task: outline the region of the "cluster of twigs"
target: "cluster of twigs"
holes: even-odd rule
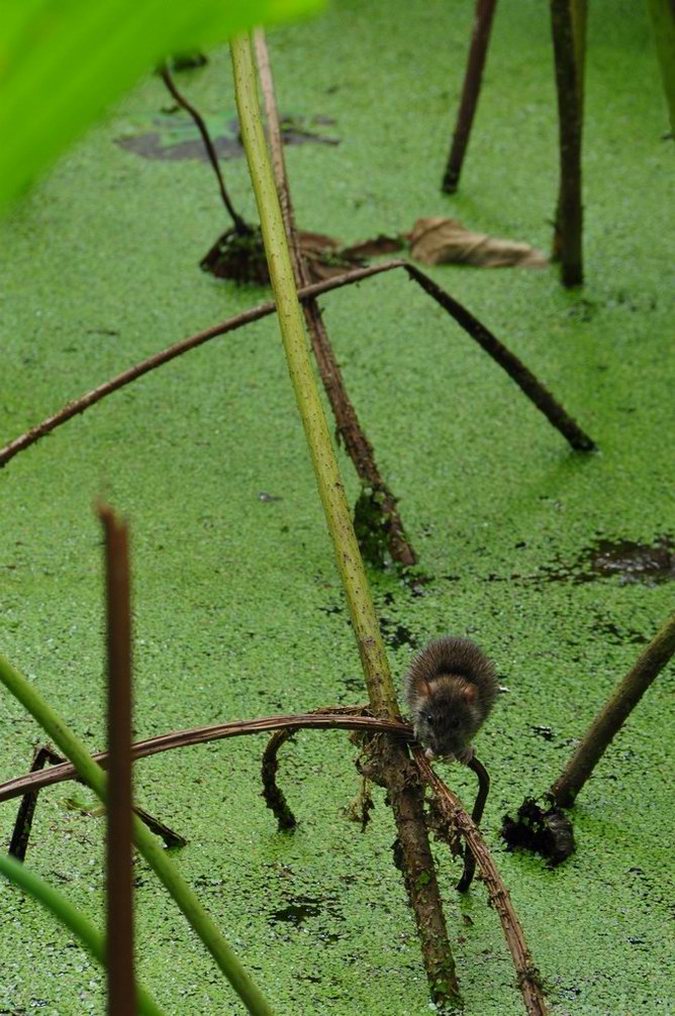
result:
[[[133,995],[133,966],[130,950],[133,934],[130,912],[132,890],[125,824],[130,827],[132,812],[130,762],[156,753],[232,737],[275,731],[262,757],[263,795],[282,829],[293,829],[297,823],[276,783],[277,753],[280,746],[299,729],[336,729],[357,731],[368,737],[391,734],[412,746],[413,757],[421,779],[431,788],[435,803],[448,820],[451,829],[457,829],[467,842],[463,874],[457,891],[468,891],[477,861],[513,957],[518,983],[526,987],[523,993],[529,1013],[542,1013],[546,1011],[521,927],[505,887],[478,829],[489,787],[487,772],[477,758],[469,764],[479,778],[479,790],[471,818],[459,801],[432,770],[422,750],[414,744],[414,734],[409,723],[374,718],[364,707],[329,707],[306,714],[262,718],[172,732],[133,744],[124,735],[129,728],[124,718],[131,716],[125,707],[130,701],[130,682],[113,674],[111,665],[109,684],[109,750],[91,756],[108,774],[108,955],[114,954],[114,963],[108,965],[109,997],[119,1000],[112,1012],[124,1014],[133,1010],[123,1007]],[[32,811],[26,824],[25,802],[30,801],[34,809],[38,791],[49,785],[80,777],[73,763],[65,763],[53,752],[48,759],[57,761],[53,767],[0,784],[0,802],[23,796],[12,841],[27,846]],[[124,642],[111,634],[130,616],[120,609],[119,594],[109,602],[109,641],[111,648]]]

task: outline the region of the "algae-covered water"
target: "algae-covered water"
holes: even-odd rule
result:
[[[556,1016],[662,1016],[675,1010],[667,973],[672,715],[668,672],[660,676],[605,757],[573,813],[578,852],[555,871],[533,857],[506,853],[498,836],[501,816],[554,779],[595,711],[673,606],[667,566],[636,575],[597,566],[618,541],[673,551],[672,329],[672,149],[656,60],[643,4],[597,0],[590,11],[585,137],[586,287],[563,293],[555,271],[436,268],[432,274],[537,371],[601,448],[595,456],[576,455],[490,360],[428,299],[396,272],[325,297],[325,319],[347,382],[430,582],[418,597],[392,573],[370,575],[396,675],[401,676],[415,647],[443,631],[473,636],[494,656],[505,692],[477,744],[494,782],[483,826],[521,917]],[[133,534],[136,684],[135,733],[138,739],[177,727],[364,701],[360,668],[282,353],[274,317],[208,344],[131,385],[14,459],[0,475],[2,649],[95,750],[104,746],[101,538],[91,505],[102,494],[129,517]],[[557,126],[547,10],[532,0],[507,0],[497,14],[480,108],[458,197],[439,194],[472,17],[470,2],[338,2],[321,17],[270,35],[281,110],[341,142],[291,146],[286,153],[300,226],[352,242],[409,229],[419,216],[453,215],[472,228],[548,248],[557,184]],[[281,781],[301,822],[295,834],[279,834],[259,795],[260,738],[224,742],[153,757],[135,766],[137,801],[189,838],[176,860],[279,1013],[406,1015],[429,1010],[413,920],[391,854],[393,823],[380,795],[365,834],[342,815],[359,786],[347,734],[304,732],[283,753]],[[197,263],[226,225],[209,169],[201,160],[148,160],[115,141],[148,130],[170,103],[158,79],[150,78],[68,155],[2,226],[2,443],[142,356],[266,298],[263,290],[215,281]],[[30,900],[5,883],[0,886],[0,1013],[104,1013],[104,978],[78,946]],[[142,860],[136,866],[138,972],[168,1014],[236,1013],[241,1007]],[[94,802],[78,784],[62,784],[41,794],[27,861],[95,919],[102,920],[102,821],[72,806]],[[447,917],[468,1014],[508,1016],[523,1011],[499,925],[478,882],[464,901],[453,891],[459,864],[437,845]],[[234,102],[226,52],[179,81],[212,123],[232,121]],[[0,705],[0,780],[25,772],[41,732],[5,694]],[[235,202],[254,219],[245,163],[223,163]],[[455,765],[447,779],[469,801],[471,775]],[[8,840],[17,805],[0,807],[0,837]],[[351,466],[340,450],[349,497],[359,493]]]

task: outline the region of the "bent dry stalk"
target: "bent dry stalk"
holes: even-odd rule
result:
[[[393,734],[404,740],[414,740],[412,728],[408,723],[367,716],[307,714],[265,717],[247,721],[237,721],[169,732],[134,744],[131,749],[134,760],[151,756],[169,750],[202,744],[231,737],[248,735],[290,728],[340,729]],[[71,763],[63,763],[38,772],[32,771],[22,776],[0,784],[0,803],[63,781],[79,779],[77,768]],[[104,769],[108,763],[108,752],[93,754],[92,759]]]
[[[231,46],[239,121],[256,199],[288,366],[347,600],[373,712],[393,719],[398,716],[398,707],[383,643],[317,386],[312,372],[281,211],[262,130],[250,40],[244,36],[233,40]],[[427,974],[435,1000],[455,1007],[461,1004],[425,823],[421,788],[401,783],[401,773],[412,764],[404,748],[392,739],[384,739],[380,771],[388,789],[400,840],[408,894],[415,913]]]
[[[253,230],[235,210],[226,188],[217,153],[205,122],[198,111],[177,88],[169,69],[166,63],[158,70],[167,89],[178,105],[186,111],[193,120],[200,134],[210,163],[216,177],[222,202],[231,219],[236,232],[243,235],[249,235]]]

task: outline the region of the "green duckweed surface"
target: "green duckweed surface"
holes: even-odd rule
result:
[[[416,596],[391,572],[370,576],[397,679],[417,646],[440,632],[470,634],[492,653],[507,689],[477,746],[494,779],[484,825],[540,968],[555,1016],[662,1016],[675,1011],[667,974],[672,711],[664,672],[604,758],[573,813],[578,852],[556,871],[532,857],[505,852],[498,835],[501,816],[556,777],[585,725],[672,607],[672,584],[595,574],[587,561],[600,539],[649,545],[673,537],[672,382],[665,369],[672,340],[672,150],[654,50],[643,4],[597,0],[590,12],[585,167],[587,285],[580,293],[563,292],[554,267],[543,271],[437,268],[432,274],[536,370],[601,447],[595,456],[576,455],[490,360],[425,296],[395,272],[324,298],[325,318],[349,387],[428,576],[425,596]],[[128,515],[133,529],[136,689],[135,733],[139,739],[173,728],[365,700],[359,664],[274,321],[269,319],[211,343],[134,383],[14,459],[0,474],[1,614],[3,650],[95,750],[104,746],[101,538],[91,505],[102,494]],[[557,126],[547,11],[533,0],[507,0],[498,12],[477,122],[458,197],[439,195],[472,17],[471,3],[354,1],[335,4],[323,17],[271,34],[270,45],[282,112],[336,121],[320,128],[341,144],[291,146],[287,155],[299,224],[350,242],[408,229],[419,216],[453,215],[472,228],[548,248],[557,184]],[[410,1015],[430,1008],[413,922],[391,854],[393,823],[380,794],[364,835],[342,815],[359,784],[346,734],[305,732],[283,751],[282,783],[301,821],[295,835],[279,834],[259,795],[260,739],[247,738],[157,756],[136,766],[137,801],[190,839],[175,858],[279,1013]],[[59,164],[2,226],[2,387],[0,441],[9,440],[79,394],[151,352],[266,298],[264,290],[219,282],[197,269],[198,261],[226,225],[209,169],[202,161],[145,160],[114,141],[151,123],[169,103],[158,78],[149,78]],[[106,1011],[102,973],[38,906],[5,883],[0,888],[0,1012],[73,1016]],[[137,862],[138,972],[168,1014],[237,1013],[241,1006],[142,861]],[[437,845],[447,917],[468,1015],[510,1016],[523,1010],[498,922],[479,883],[463,901],[453,891],[459,864]],[[95,919],[103,919],[102,823],[67,802],[94,803],[81,786],[62,784],[41,795],[28,862]],[[5,694],[0,707],[0,780],[25,772],[41,732]],[[202,70],[179,77],[186,91],[211,118],[235,115],[228,56],[222,51]],[[255,209],[243,160],[223,163],[235,201],[251,220]],[[466,800],[474,787],[457,765],[446,776]],[[8,839],[17,805],[0,807],[0,837]],[[351,465],[339,451],[349,497],[359,494]]]

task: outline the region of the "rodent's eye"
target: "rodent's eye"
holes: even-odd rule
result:
[[[427,722],[432,726],[434,725],[434,718],[433,714],[427,714],[425,718],[426,718]]]

